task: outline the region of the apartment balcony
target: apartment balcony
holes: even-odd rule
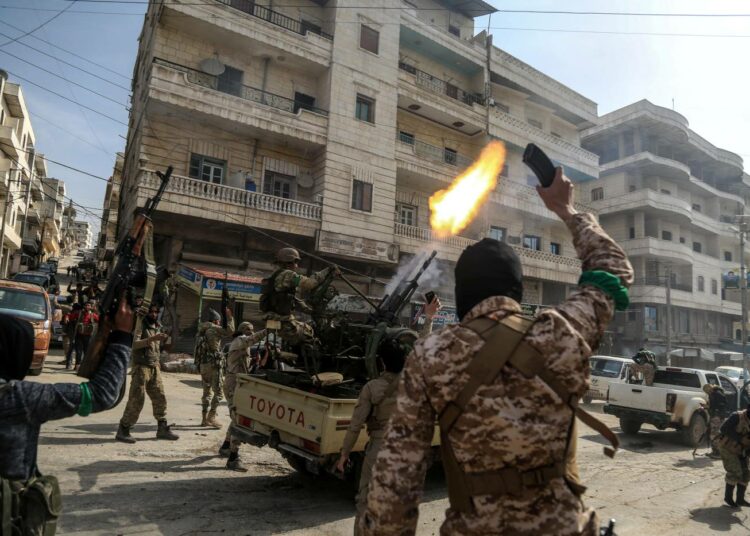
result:
[[[0,147],[2,151],[14,158],[25,157],[25,153],[16,133],[15,127],[10,126],[0,126]]]
[[[547,152],[551,157],[564,163],[574,163],[576,168],[594,177],[599,176],[599,156],[561,138],[552,135],[538,128],[519,118],[504,112],[499,107],[493,107],[490,117],[490,135],[511,143],[519,147],[525,147],[529,142],[533,142]]]
[[[22,248],[22,241],[21,237],[12,226],[8,225],[6,221],[4,240],[5,247],[15,250]]]
[[[399,133],[397,137],[396,152],[397,168],[407,175],[417,175],[428,181],[423,184],[427,187],[434,187],[434,180],[449,183],[462,171],[472,164],[472,159],[464,155],[449,150],[445,148],[429,144],[410,136],[405,136]]]
[[[159,59],[154,59],[149,94],[151,99],[170,108],[177,108],[187,115],[201,114],[220,127],[228,122],[234,123],[248,134],[266,139],[283,140],[296,139],[304,146],[325,146],[327,141],[328,111],[318,108],[308,107],[292,99],[248,86],[240,85],[229,87],[220,86],[218,77],[195,69]]]
[[[686,245],[666,240],[662,240],[651,237],[644,237],[642,238],[623,240],[619,241],[619,243],[630,257],[645,256],[664,259],[670,261],[677,261],[686,264],[693,265],[694,256],[698,254]],[[716,261],[718,265],[718,259]]]
[[[519,182],[506,177],[500,177],[496,191],[491,194],[490,201],[498,204],[504,207],[515,209],[521,212],[557,222],[560,221],[559,217],[546,208],[540,198],[536,188]],[[574,201],[575,208],[580,212],[590,213],[596,215],[599,213],[597,209],[589,205]]]
[[[691,309],[698,309],[729,314],[741,314],[740,304],[721,299],[720,295],[711,293],[708,284],[704,291],[698,291],[690,284],[678,283],[671,285],[670,298],[673,306]],[[657,278],[645,278],[640,280],[636,280],[629,290],[629,294],[631,303],[642,303],[663,304],[667,303],[666,295],[667,291],[665,281]]]
[[[39,224],[41,221],[41,215],[39,209],[35,205],[30,205],[26,214],[26,218],[29,223],[35,224]]]
[[[253,192],[182,176],[172,175],[170,182],[158,207],[159,213],[180,214],[188,217],[220,222],[234,226],[251,226],[300,235],[313,236],[320,227],[322,206],[318,204],[310,203]],[[137,206],[143,206],[148,198],[154,195],[161,182],[154,171],[142,169],[137,183]]]
[[[258,56],[264,54],[274,57],[287,55],[290,62],[301,63],[326,68],[330,66],[333,46],[333,36],[325,32],[319,27],[302,19],[293,18],[275,10],[248,0],[208,0],[201,2],[165,2],[160,21],[166,26],[191,35],[196,42],[212,42],[218,39],[222,42],[234,42],[236,49],[245,49]],[[332,19],[333,10],[327,10]]]
[[[571,284],[576,284],[581,272],[581,262],[578,258],[561,256],[546,252],[528,249],[513,244],[513,248],[519,256],[521,260],[525,277],[561,282]],[[403,252],[410,253],[416,253],[424,250],[426,243],[438,251],[438,256],[443,259],[455,262],[466,247],[475,243],[474,239],[457,236],[442,238],[435,237],[430,229],[427,229],[395,223],[394,232],[395,240]]]
[[[485,129],[486,121],[486,108],[484,94],[470,91],[447,82],[429,73],[420,70],[405,62],[399,61],[399,87],[398,106],[443,125],[460,131],[468,135],[473,135]]]
[[[33,232],[27,232],[27,236],[22,240],[22,248],[25,253],[31,255],[35,255],[39,252],[39,248],[41,244],[41,234],[37,231]]]

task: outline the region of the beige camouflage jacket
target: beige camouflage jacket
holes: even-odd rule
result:
[[[296,296],[301,299],[306,294],[310,292],[325,280],[331,268],[327,268],[307,276],[302,275],[290,269],[284,270],[277,275],[274,281],[274,287],[275,291],[280,292],[287,290],[296,289]],[[294,315],[280,315],[272,312],[267,314],[267,318],[279,320],[289,320],[294,318]]]
[[[252,335],[240,335],[234,338],[229,347],[227,359],[227,368],[226,372],[229,374],[248,373],[248,362],[249,356],[248,349],[253,345],[262,340],[266,335],[266,329],[252,333]]]
[[[229,317],[227,324],[227,328],[225,329],[218,325],[208,321],[201,323],[197,334],[206,338],[208,348],[210,353],[215,354],[220,351],[222,338],[230,336],[234,333],[235,328],[234,319]]]
[[[413,534],[417,525],[418,509],[434,423],[447,402],[455,398],[468,380],[465,369],[483,343],[477,334],[459,325],[451,325],[418,342],[406,363],[399,388],[397,406],[387,429],[384,444],[378,456],[369,490],[367,510],[361,527],[364,534],[392,535]],[[449,435],[458,461],[467,472],[482,472],[511,467],[524,471],[564,460],[567,434],[572,421],[572,410],[537,377],[527,378],[507,365],[492,383],[480,387]],[[585,507],[562,479],[556,479],[530,496],[479,496],[474,498],[475,512],[468,515],[448,509],[440,534],[485,535],[494,534],[533,535],[596,534],[597,516]],[[589,357],[598,344],[614,312],[613,300],[596,287],[583,286],[561,305],[541,312],[526,336],[526,341],[546,357],[548,366],[570,392],[584,395],[589,381]],[[633,271],[623,251],[600,227],[592,215],[580,214],[570,220],[569,226],[584,271],[604,270],[617,276],[626,287],[632,283]],[[507,297],[490,297],[474,307],[464,320],[485,316],[498,319],[521,310],[519,304]]]
[[[363,426],[367,423],[368,433],[371,437],[378,434],[382,437],[387,420],[380,422],[374,416],[375,408],[384,401],[389,388],[394,381],[398,381],[399,374],[385,371],[377,378],[368,382],[362,389],[358,398],[343,444],[341,452],[348,456],[356,443]]]

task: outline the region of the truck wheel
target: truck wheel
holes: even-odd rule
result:
[[[681,430],[684,443],[689,447],[694,448],[698,446],[705,435],[707,430],[707,424],[705,418],[698,413],[694,413],[690,421],[689,425]]]
[[[642,422],[635,420],[622,417],[620,419],[620,427],[626,435],[634,435],[638,433],[642,425]]]
[[[589,396],[584,396],[582,400],[583,404],[590,405],[593,399]]]
[[[309,474],[306,468],[306,464],[305,460],[299,457],[292,455],[283,454],[283,456],[290,466],[296,471],[302,474]]]

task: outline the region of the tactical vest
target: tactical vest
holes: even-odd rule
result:
[[[524,495],[527,489],[544,486],[556,478],[564,478],[573,492],[580,496],[585,489],[579,482],[575,451],[576,439],[575,416],[607,439],[613,447],[603,449],[608,456],[613,457],[619,445],[619,440],[603,423],[578,407],[578,397],[567,389],[546,366],[544,358],[539,352],[522,339],[533,324],[535,320],[517,315],[511,315],[498,322],[484,316],[461,324],[473,331],[486,342],[472,359],[467,369],[469,380],[453,401],[448,402],[438,417],[441,433],[441,450],[448,488],[451,509],[470,514],[474,509],[472,497],[482,495]],[[573,411],[568,429],[565,459],[556,461],[549,465],[524,471],[511,467],[480,473],[466,473],[460,465],[449,440],[449,433],[478,389],[494,380],[506,364],[510,364],[527,378],[538,377],[564,401]]]
[[[366,422],[367,426],[368,434],[376,437],[381,436],[390,417],[395,409],[396,403],[396,391],[398,387],[399,380],[399,376],[396,376],[384,391],[383,398],[375,403]]]
[[[52,536],[56,533],[57,520],[62,510],[61,493],[58,481],[55,476],[44,476],[35,471],[36,475],[32,477],[26,482],[0,477],[0,536],[24,536],[29,535]],[[0,382],[0,397],[10,387],[10,383]]]
[[[296,288],[288,289],[281,291],[275,290],[275,283],[276,277],[285,269],[279,269],[268,278],[264,279],[262,283],[262,291],[259,306],[260,312],[273,313],[283,316],[291,315],[295,307],[295,300]]]

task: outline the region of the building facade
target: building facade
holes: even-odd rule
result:
[[[565,226],[543,206],[534,188],[536,179],[520,160],[524,147],[530,140],[542,147],[577,182],[598,178],[598,156],[581,148],[579,132],[597,121],[596,104],[496,47],[485,33],[474,36],[474,18],[496,10],[483,1],[379,0],[373,2],[301,0],[290,6],[267,7],[258,2],[210,1],[201,3],[173,0],[149,5],[134,71],[134,94],[117,208],[119,237],[126,233],[137,207],[142,207],[160,185],[155,172],[174,165],[174,175],[154,217],[156,262],[176,272],[182,267],[239,272],[253,277],[269,275],[275,250],[289,244],[358,272],[351,279],[366,295],[379,296],[401,262],[436,248],[440,275],[429,282],[451,303],[453,264],[464,247],[487,235],[510,243],[520,255],[527,278],[524,301],[530,304],[556,304],[575,286],[581,269]],[[505,142],[509,157],[497,188],[471,226],[459,236],[438,240],[430,233],[428,198],[464,170],[493,138]],[[198,297],[183,307],[183,328],[195,321]],[[302,268],[313,271],[326,265],[307,255]]]
[[[0,72],[0,277],[7,277],[19,271],[26,270],[35,263],[42,249],[42,215],[45,196],[42,189],[42,181],[46,179],[47,169],[43,155],[36,152],[35,137],[21,87],[17,84],[8,82],[4,72]]]
[[[74,237],[75,247],[79,249],[91,249],[93,246],[93,234],[91,225],[88,221],[80,220],[76,220],[71,222],[71,227]]]
[[[62,250],[62,233],[63,215],[65,207],[65,184],[62,180],[51,178],[46,178],[41,180],[43,197],[40,227],[41,241],[41,247],[38,255],[39,261],[60,257]]]
[[[97,260],[100,264],[100,268],[104,269],[114,260],[114,254],[117,244],[117,229],[120,188],[122,181],[122,170],[124,159],[124,153],[117,153],[113,173],[108,182],[105,192],[101,226],[97,241]]]
[[[733,340],[733,322],[740,321],[741,310],[739,292],[726,275],[739,273],[741,253],[735,216],[743,213],[750,191],[750,181],[743,171],[743,161],[739,156],[714,146],[691,129],[686,118],[675,112],[643,100],[602,116],[598,125],[583,132],[583,146],[601,157],[600,179],[586,184],[584,198],[598,209],[602,225],[626,250],[635,268],[636,280],[631,292],[631,305],[627,312],[618,314],[613,326],[620,353],[629,354],[644,345],[662,353],[667,348],[722,348]]]

